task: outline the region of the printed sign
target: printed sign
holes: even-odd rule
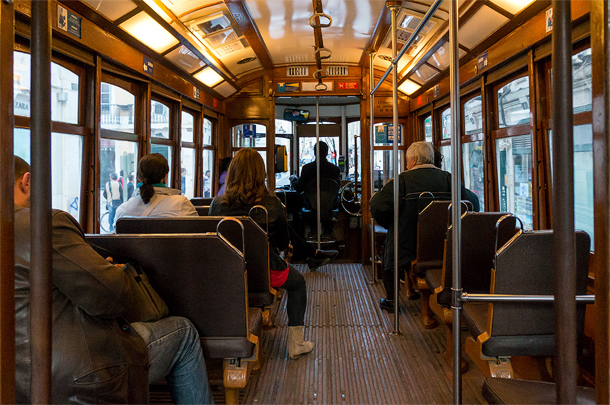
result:
[[[194,98],[196,99],[200,99],[200,91],[196,86],[194,89]]]
[[[546,12],[545,19],[545,25],[546,33],[548,33],[552,31],[553,19],[553,8],[549,8]]]
[[[58,28],[80,39],[81,37],[81,23],[82,19],[78,16],[60,5],[58,5],[57,12],[57,19]]]
[[[393,143],[394,137],[394,126],[392,125],[388,125],[387,128],[387,142],[385,143]],[[402,126],[398,124],[398,141],[399,145],[401,143],[402,133]]]
[[[256,131],[256,125],[254,124],[247,124],[243,125],[243,137],[246,138],[261,138],[265,137],[266,133],[261,133],[257,134]]]
[[[145,56],[143,56],[143,72],[144,72],[152,76],[154,71],[154,68],[153,61],[151,60]]]
[[[477,72],[481,72],[483,70],[488,67],[488,50],[478,57],[477,62]]]
[[[278,86],[278,92],[298,92],[300,89],[300,84],[299,82],[296,82],[292,83],[279,83]]]
[[[421,106],[422,102],[422,98],[421,95],[417,97],[417,105],[420,106]]]
[[[338,82],[338,89],[343,90],[343,89],[348,90],[357,90],[358,88],[358,82]]]
[[[438,97],[440,94],[440,84],[436,84],[438,85],[434,86],[434,98]]]

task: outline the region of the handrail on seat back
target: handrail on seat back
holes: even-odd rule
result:
[[[462,228],[461,261],[461,278],[463,291],[473,293],[488,293],[491,279],[491,271],[495,257],[496,231],[496,221],[508,213],[488,212],[466,212],[462,217],[461,222]],[[450,306],[450,289],[452,285],[452,254],[452,236],[453,228],[452,225],[447,231],[445,252],[443,262],[443,270],[442,285],[437,290],[437,302],[444,306]],[[516,232],[514,227],[503,226],[501,230],[511,236]],[[510,236],[500,235],[499,240],[509,240]]]
[[[208,216],[210,206],[208,205],[203,205],[201,206],[195,206],[195,208],[199,216]]]

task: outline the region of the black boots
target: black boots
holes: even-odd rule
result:
[[[379,305],[381,309],[388,311],[390,313],[394,313],[394,300],[392,300],[385,298],[381,298]]]
[[[335,250],[316,250],[315,255],[307,259],[308,266],[312,272],[319,267],[327,263],[331,260],[337,257],[339,251]]]

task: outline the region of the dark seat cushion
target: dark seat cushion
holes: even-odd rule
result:
[[[432,292],[433,290],[441,286],[442,278],[442,269],[440,268],[435,268],[427,271],[426,272],[425,276],[426,282]]]
[[[412,268],[413,274],[414,274],[420,277],[424,277],[427,271],[433,269],[442,269],[442,258],[441,260],[419,261],[413,264]]]
[[[255,345],[244,337],[237,338],[217,337],[204,337],[200,339],[201,344],[205,357],[212,358],[247,358],[254,356]],[[260,337],[262,326],[262,311],[258,308],[248,308],[248,324],[250,333]]]
[[[490,404],[556,404],[556,384],[552,383],[544,382],[520,380],[499,378],[486,378],[482,391],[484,399]],[[577,387],[577,404],[595,404],[595,389],[584,387]]]
[[[486,330],[488,310],[490,304],[483,302],[468,302],[464,304],[462,315],[463,315],[463,319],[471,334],[475,339]]]

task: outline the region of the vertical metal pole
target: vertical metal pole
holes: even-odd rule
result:
[[[606,132],[610,126],[610,111],[608,107],[610,103],[610,3],[602,0],[591,1],[591,47],[592,51],[593,147],[594,174],[595,182],[594,192],[595,241],[595,314],[595,365],[596,403],[603,404],[610,402],[610,349],[610,317],[610,213],[607,208],[610,203],[610,143]]]
[[[374,93],[370,93],[369,102],[370,116],[369,131],[370,153],[370,194],[371,198],[375,191],[374,184],[374,169],[375,165],[374,156]],[[370,240],[371,246],[372,277],[370,283],[375,285],[376,279],[375,246],[375,219],[371,216],[370,224],[371,228]],[[374,52],[369,52],[369,89],[371,92],[374,87],[374,67],[373,63],[374,57]]]
[[[31,182],[32,186],[31,197],[31,268],[30,281],[31,289],[30,322],[31,358],[32,379],[31,384],[31,403],[51,403],[51,323],[52,247],[51,218],[51,71],[51,51],[50,2],[46,0],[32,1],[31,48],[31,164]]]
[[[553,70],[552,80],[553,154],[553,183],[552,200],[554,237],[553,262],[555,270],[555,322],[557,402],[561,404],[576,403],[577,358],[576,347],[576,272],[574,219],[573,116],[572,104],[571,21],[571,6],[569,1],[561,0],[553,0],[552,66]]]
[[[321,227],[320,198],[320,155],[319,144],[320,140],[319,127],[319,99],[320,98],[316,97],[316,188],[317,192],[316,196],[317,210],[316,208],[317,222],[317,249],[321,249]]]
[[[14,249],[14,194],[13,129],[14,125],[13,102],[13,73],[14,19],[14,7],[12,2],[0,2],[0,9],[0,68],[0,108],[3,112],[0,116],[0,171],[3,175],[3,180],[0,184],[0,270],[0,335],[0,403],[15,403],[15,332]]]
[[[461,196],[461,178],[460,111],[459,82],[458,15],[458,1],[451,1],[449,25],[450,61],[450,101],[452,125],[452,138],[451,142],[452,158],[452,207],[459,207]],[[462,304],[460,300],[461,294],[461,209],[452,209],[452,222],[453,226],[452,239],[453,249],[451,253],[453,262],[452,274],[453,278],[452,293],[453,339],[453,368],[454,402],[459,405],[462,401],[461,350],[461,324],[460,326]]]
[[[393,334],[400,334],[399,325],[399,291],[400,287],[399,278],[398,256],[399,250],[398,248],[399,242],[399,173],[400,173],[398,161],[398,108],[397,69],[396,65],[392,64],[393,113],[393,160],[394,194],[394,290],[394,329]],[[392,58],[394,62],[397,55],[397,14],[401,6],[393,4],[390,6],[392,22]]]

